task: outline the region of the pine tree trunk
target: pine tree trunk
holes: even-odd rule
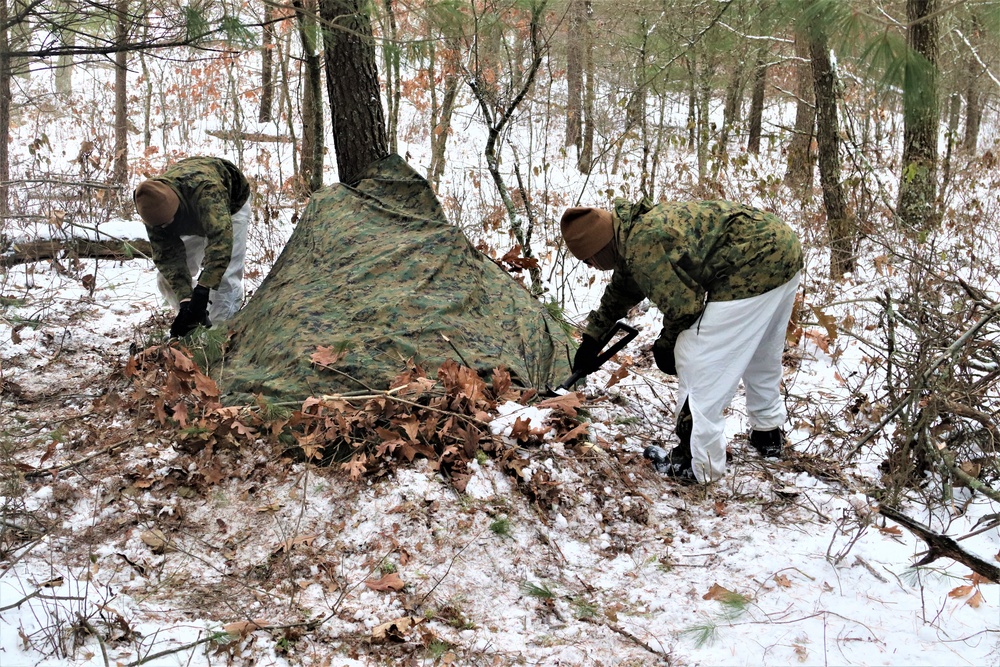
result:
[[[6,216],[10,214],[9,189],[10,174],[9,163],[9,147],[11,119],[11,59],[9,54],[8,5],[8,0],[0,0],[0,216]],[[5,230],[5,221],[0,220],[0,232]]]
[[[836,77],[831,60],[827,37],[822,26],[813,25],[809,43],[816,102],[816,129],[819,169],[831,249],[830,268],[830,277],[837,281],[853,268],[853,231],[847,212],[840,176],[839,137],[836,91]]]
[[[578,152],[581,146],[582,136],[581,124],[582,122],[583,100],[584,41],[580,38],[586,18],[583,0],[571,0],[568,10],[568,27],[566,35],[567,83],[566,130],[564,145],[577,147]]]
[[[350,185],[369,165],[389,154],[384,112],[382,106],[370,17],[364,12],[367,4],[364,0],[320,0],[320,15],[325,24],[324,34],[326,79],[332,115],[332,130],[340,181]]]
[[[962,148],[967,154],[975,155],[977,149],[983,111],[982,98],[980,79],[984,70],[975,57],[970,55],[967,59],[967,77],[964,95],[965,99],[965,125],[962,143]]]
[[[793,135],[787,147],[787,164],[784,181],[798,198],[803,200],[809,198],[813,184],[815,157],[812,151],[815,123],[815,90],[809,56],[808,38],[800,32],[795,38],[796,70],[796,114]]]
[[[119,186],[123,194],[128,181],[128,118],[127,97],[128,93],[127,68],[127,52],[123,48],[115,54],[115,108],[114,112],[115,146],[112,180],[113,184]],[[119,47],[126,45],[128,37],[128,0],[117,0],[116,9],[116,42]],[[122,195],[122,207],[127,199]]]
[[[306,80],[303,87],[301,116],[303,125],[302,134],[300,170],[301,181],[307,193],[315,192],[323,186],[324,147],[324,121],[322,101],[322,68],[315,38],[314,6],[310,6],[309,11],[305,11],[304,0],[294,0],[293,5],[297,11],[297,23],[304,56]]]
[[[261,86],[260,105],[258,117],[258,122],[267,123],[272,121],[272,112],[274,93],[273,64],[274,38],[274,26],[272,22],[274,15],[273,7],[271,3],[265,0],[264,6],[262,42],[261,47]]]
[[[762,49],[758,54],[753,77],[753,84],[751,101],[748,118],[748,130],[747,151],[752,154],[759,154],[762,130],[762,123],[764,103],[766,90],[767,73],[766,50]]]
[[[459,65],[456,60],[459,49],[458,43],[449,40],[443,54],[441,66],[444,89],[440,108],[431,110],[434,121],[431,134],[431,161],[428,173],[428,179],[435,190],[439,187],[446,163],[445,154],[457,97],[461,81],[459,75]]]
[[[398,40],[398,32],[396,18],[393,7],[393,0],[383,0],[383,7],[386,24],[383,29],[385,37],[382,41],[383,67],[386,83],[387,132],[389,141],[389,152],[398,153],[397,139],[401,93],[400,70],[400,54]]]
[[[584,86],[582,140],[582,145],[578,158],[577,168],[581,173],[589,174],[593,167],[595,124],[594,112],[595,92],[592,24],[593,12],[593,7],[590,0],[586,0],[584,9],[585,19],[580,32],[580,37],[584,43]]]
[[[925,230],[936,226],[939,219],[936,198],[938,167],[938,135],[939,117],[937,64],[938,36],[936,13],[938,5],[937,0],[906,0],[908,22],[907,44],[919,57],[910,59],[905,66],[903,93],[904,123],[902,166],[900,175],[897,214],[904,225],[915,230]]]

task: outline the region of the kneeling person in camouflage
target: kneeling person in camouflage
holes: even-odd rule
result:
[[[792,228],[772,214],[726,201],[651,204],[647,199],[634,204],[619,199],[613,211],[576,207],[565,210],[560,224],[569,252],[595,269],[614,272],[597,309],[591,312],[573,367],[574,371],[593,372],[601,336],[646,297],[663,313],[663,328],[652,349],[659,370],[678,376],[677,433],[681,443],[668,454],[655,446],[645,452],[660,472],[705,483],[724,477],[726,464],[725,411],[743,380],[751,429],[750,443],[765,456],[779,456],[785,443],[781,428],[787,416],[780,390],[784,342],[803,263],[800,243]]]
[[[244,294],[243,279],[247,232],[250,213],[250,189],[248,181],[234,164],[225,159],[209,157],[193,157],[178,161],[158,176],[140,183],[133,194],[136,208],[146,227],[158,273],[157,282],[160,292],[177,313],[169,331],[172,337],[186,336],[199,325],[206,326],[227,320],[241,307]]]

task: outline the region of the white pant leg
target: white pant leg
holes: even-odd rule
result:
[[[243,281],[248,231],[251,209],[249,200],[238,212],[232,215],[233,233],[233,248],[230,262],[217,289],[210,292],[210,305],[209,316],[213,324],[223,322],[231,318],[242,306],[244,291]]]
[[[766,431],[778,428],[784,424],[787,418],[785,403],[780,391],[783,372],[782,359],[786,338],[788,322],[792,312],[800,278],[798,273],[792,280],[776,289],[774,297],[780,297],[780,301],[776,306],[770,324],[758,346],[743,376],[748,414],[751,427],[756,430]]]
[[[753,373],[755,397],[763,414],[765,401],[768,408],[778,405],[783,414],[784,407],[780,400],[781,357],[784,341],[784,329],[789,314],[788,299],[793,300],[798,284],[797,276],[789,282],[762,295],[740,300],[708,303],[700,319],[678,337],[675,353],[679,384],[678,407],[688,400],[692,415],[692,465],[696,478],[703,483],[718,480],[726,474],[725,451],[726,447],[724,410],[729,406],[741,380],[757,355],[761,355]],[[765,390],[771,380],[775,380],[773,391]],[[780,320],[781,338],[775,335]]]

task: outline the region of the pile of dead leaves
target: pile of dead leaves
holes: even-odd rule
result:
[[[498,404],[511,401],[525,404],[537,398],[537,392],[515,387],[506,369],[495,369],[489,384],[470,368],[449,360],[438,369],[436,379],[429,378],[421,368],[412,365],[385,390],[361,394],[309,397],[294,411],[276,409],[261,397],[255,406],[222,406],[217,384],[201,370],[187,349],[177,343],[151,347],[131,357],[125,373],[132,380],[132,407],[167,430],[177,448],[202,460],[207,471],[215,469],[208,461],[222,453],[239,454],[262,448],[273,454],[342,467],[352,480],[387,474],[396,465],[422,458],[461,492],[471,476],[469,465],[476,457],[490,456],[534,500],[545,507],[558,500],[559,488],[543,471],[525,472],[545,433],[554,430],[558,440],[570,444],[586,436],[587,427],[576,419],[580,398],[576,393],[542,402],[554,412],[544,429],[533,428],[525,419],[515,423],[507,439],[492,434],[489,424],[496,417]]]

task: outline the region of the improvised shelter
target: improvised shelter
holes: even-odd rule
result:
[[[308,397],[370,389],[385,390],[413,359],[433,379],[439,366],[449,358],[487,374],[500,365],[509,369],[514,383],[526,387],[555,386],[568,377],[574,343],[546,309],[505,271],[474,248],[462,231],[449,223],[429,183],[396,154],[374,163],[355,185],[335,184],[314,194],[278,260],[247,306],[228,322],[234,333],[218,378],[225,403],[249,403],[257,393],[277,401],[298,401]],[[346,352],[328,369],[312,363],[311,357],[321,346]]]

